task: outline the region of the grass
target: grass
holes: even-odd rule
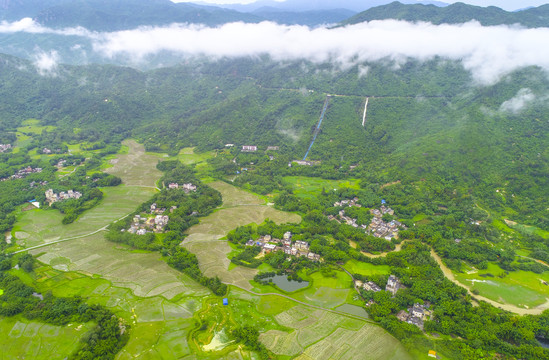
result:
[[[43,359],[47,360],[52,359],[66,358],[77,349],[79,340],[86,332],[92,328],[92,324],[72,324],[68,326],[60,327],[27,320],[20,317],[12,317],[8,318],[0,317],[0,347],[2,350],[0,358],[5,359],[17,359],[30,358],[38,360]]]
[[[535,235],[545,239],[549,239],[549,231],[547,231],[537,227],[528,225],[520,224],[517,223],[516,225],[512,225],[510,226],[511,228],[516,230],[523,234],[528,235]]]
[[[489,264],[488,268],[472,274],[456,274],[456,278],[462,283],[468,286],[471,286],[471,290],[478,290],[481,295],[498,302],[511,304],[524,308],[528,307],[531,308],[542,304],[546,302],[549,295],[549,287],[542,284],[541,279],[549,283],[549,271],[542,274],[536,274],[532,272],[520,271],[511,272],[503,278],[497,277],[505,271],[495,264]],[[491,274],[495,277],[481,277],[480,274]]]
[[[17,131],[24,134],[34,134],[38,135],[40,134],[45,130],[49,132],[50,132],[56,129],[56,127],[54,126],[40,126],[40,120],[34,119],[29,119],[22,122],[22,126],[17,128]]]
[[[314,198],[320,194],[324,188],[326,191],[338,188],[345,188],[360,189],[359,180],[355,179],[339,180],[331,180],[302,176],[288,176],[283,178],[286,182],[293,186],[295,195],[299,197],[308,198]]]
[[[3,289],[0,289],[0,296],[3,295],[4,292]]]
[[[374,265],[369,263],[361,262],[353,259],[344,264],[344,268],[353,274],[358,274],[368,276],[379,274],[389,274],[390,270],[390,267],[385,265]]]

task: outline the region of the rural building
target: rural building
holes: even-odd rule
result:
[[[386,286],[385,290],[389,292],[394,296],[400,288],[401,288],[405,287],[402,285],[397,277],[393,275],[390,275]]]
[[[429,357],[438,358],[437,355],[436,351],[432,350],[429,350],[428,355]]]
[[[257,146],[244,145],[243,147],[242,145],[242,152],[253,152],[257,151]]]
[[[12,145],[10,144],[0,144],[0,153],[2,153],[12,148]]]
[[[58,201],[61,201],[69,199],[79,199],[82,195],[81,193],[77,191],[69,190],[66,192],[62,191],[58,194],[57,194],[52,190],[54,189],[50,189],[45,192],[46,200],[47,200],[49,205]]]
[[[279,146],[268,146],[267,149],[267,151],[277,151],[279,150]]]

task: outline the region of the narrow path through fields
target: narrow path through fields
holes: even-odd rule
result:
[[[109,224],[106,225],[93,232],[76,236],[58,240],[30,247],[10,253],[11,254],[15,254],[24,252],[36,249],[53,245],[59,243],[83,238],[91,236],[102,231],[106,231]],[[118,219],[114,221],[117,222],[125,218],[131,214],[132,213],[129,213]]]
[[[258,296],[276,296],[284,298],[292,301],[302,305],[324,311],[330,312],[338,315],[345,316],[359,320],[378,325],[375,321],[366,318],[351,314],[315,305],[300,301],[287,295],[276,293],[257,293],[235,284],[224,282],[223,283],[227,285],[233,286],[253,295]]]

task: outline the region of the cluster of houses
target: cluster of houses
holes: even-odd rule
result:
[[[33,173],[38,173],[42,172],[42,168],[33,168],[29,166],[29,167],[24,168],[19,170],[13,175],[9,177],[0,179],[0,181],[4,181],[14,179],[22,179]]]
[[[11,149],[12,149],[12,145],[10,144],[0,144],[0,153],[2,153]]]
[[[390,275],[386,284],[385,291],[388,291],[393,296],[395,296],[398,290],[405,288],[405,287],[395,275]],[[363,282],[359,280],[355,280],[355,288],[359,289],[363,289],[369,291],[378,292],[382,290],[377,284],[372,281]]]
[[[371,209],[370,212],[373,216],[371,223],[368,225],[363,224],[358,226],[357,220],[346,215],[344,209],[340,210],[337,216],[329,215],[327,219],[338,221],[357,228],[359,227],[365,230],[365,232],[379,238],[384,238],[389,241],[393,238],[397,238],[399,230],[400,228],[407,229],[401,222],[394,220],[385,223],[381,217],[385,214],[394,215],[394,210],[389,207],[387,207],[383,204],[379,209]],[[334,203],[334,207],[362,207],[358,202],[358,198],[342,200]]]
[[[259,255],[278,251],[282,251],[286,254],[298,257],[304,256],[311,260],[316,262],[320,261],[320,255],[309,251],[309,244],[304,241],[296,241],[292,243],[292,236],[291,232],[287,232],[283,235],[283,239],[274,238],[270,235],[265,235],[256,240],[250,239],[246,244],[246,246],[257,246],[261,248],[263,252]]]
[[[397,318],[401,321],[403,321],[416,326],[423,330],[424,324],[424,320],[431,314],[428,310],[430,303],[423,304],[415,303],[414,305],[406,310],[402,310],[397,314]]]
[[[153,217],[144,217],[140,215],[136,215],[133,219],[130,228],[126,230],[124,229],[120,230],[123,232],[126,231],[129,233],[139,235],[144,235],[149,232],[153,232],[158,233],[164,232],[165,228],[168,223],[169,219],[169,215],[157,215]]]
[[[191,191],[195,192],[197,189],[196,185],[194,185],[191,183],[187,183],[180,185],[177,183],[172,183],[168,184],[168,186],[169,189],[182,189],[187,193],[191,192]]]
[[[47,147],[44,147],[41,151],[42,154],[59,154],[65,151],[59,148],[57,149],[53,149],[53,150]]]
[[[358,228],[357,219],[355,219],[345,215],[345,210],[341,209],[339,212],[338,217],[329,214],[328,219],[337,221],[341,223],[342,221],[348,225]],[[335,202],[333,207],[361,207],[361,204],[357,204],[358,198],[356,197],[352,199],[347,199]],[[365,225],[360,226],[364,229],[366,229]]]
[[[387,223],[382,220],[382,216],[385,214],[394,215],[394,210],[389,207],[383,205],[378,209],[371,209],[370,211],[374,216],[368,228],[369,233],[376,237],[381,238],[385,238],[386,240],[390,240],[393,238],[398,238],[398,233],[400,228],[406,229],[406,226],[397,220],[393,220]]]
[[[29,184],[31,188],[34,188],[40,186],[46,186],[48,183],[48,181],[33,181]]]
[[[46,199],[49,205],[58,201],[61,201],[69,199],[79,199],[82,195],[81,193],[77,191],[69,190],[66,192],[62,191],[58,194],[53,191],[53,189],[50,189],[45,192]]]
[[[258,149],[258,147],[254,145],[243,145],[241,149],[242,152],[256,152]],[[267,146],[266,151],[279,151],[279,146]],[[234,144],[225,144],[225,147],[234,147]]]

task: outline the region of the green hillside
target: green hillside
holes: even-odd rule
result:
[[[341,23],[344,25],[361,23],[366,21],[392,19],[415,22],[419,21],[430,22],[434,24],[456,24],[463,23],[475,20],[486,26],[519,24],[523,26],[531,28],[540,27],[547,27],[549,24],[549,5],[545,5],[538,7],[515,12],[508,12],[499,8],[494,6],[484,7],[475,6],[462,3],[456,3],[443,7],[439,7],[434,5],[412,4],[404,4],[397,1],[388,4],[372,8],[357,14]]]

